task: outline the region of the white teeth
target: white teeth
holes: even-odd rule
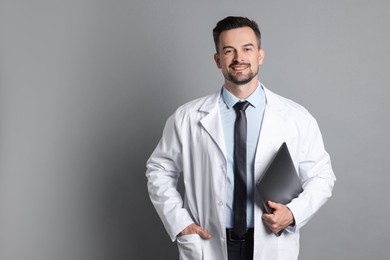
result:
[[[247,68],[245,67],[233,67],[233,70],[238,71],[244,70]]]

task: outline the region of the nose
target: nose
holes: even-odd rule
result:
[[[242,52],[240,51],[236,51],[235,54],[234,58],[234,62],[239,63],[244,61]]]

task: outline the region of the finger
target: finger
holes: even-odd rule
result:
[[[262,219],[263,217],[264,222],[267,224],[272,225],[276,223],[275,220],[275,219],[274,215],[270,214],[263,214]]]
[[[266,213],[262,215],[263,220],[267,220],[265,221],[270,220],[271,220],[273,216],[273,214],[270,214]]]
[[[203,238],[205,239],[209,239],[213,236],[211,234],[204,230],[200,228],[198,232],[198,235]]]
[[[276,203],[272,201],[268,201],[268,205],[272,208],[275,208],[276,207]]]
[[[187,232],[183,232],[183,233],[188,234],[197,234],[201,237],[205,239],[209,239],[213,236],[211,234],[207,232],[201,227],[193,223],[187,227]]]
[[[198,233],[198,229],[200,229],[200,227],[193,223],[191,224],[184,229],[179,233],[179,236],[192,234],[196,234]]]
[[[268,222],[266,221],[264,222],[267,227],[273,232],[271,233],[276,233],[281,230],[280,229],[279,225],[277,225],[277,224],[273,222]]]
[[[268,201],[268,205],[272,208],[276,210],[281,208],[283,206],[282,204],[271,201]]]

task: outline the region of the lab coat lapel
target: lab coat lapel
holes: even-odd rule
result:
[[[226,158],[226,149],[223,132],[222,124],[218,106],[218,102],[220,97],[220,91],[209,97],[201,107],[200,111],[207,114],[200,120],[201,124],[206,131],[212,138],[217,145],[220,150]]]
[[[264,87],[267,102],[263,118],[259,141],[257,147],[256,155],[255,162],[256,160],[255,169],[255,179],[257,180],[277,150],[283,142],[285,137],[283,133],[286,123],[287,116],[285,106],[281,102],[277,96],[270,91]]]

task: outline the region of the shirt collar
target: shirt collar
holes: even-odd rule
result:
[[[252,106],[256,108],[259,105],[260,101],[265,99],[265,96],[263,88],[261,83],[259,82],[258,86],[257,87],[253,93],[246,99],[250,104]],[[235,96],[227,90],[225,86],[224,86],[222,90],[222,98],[228,109],[231,109],[237,102],[242,101]]]

